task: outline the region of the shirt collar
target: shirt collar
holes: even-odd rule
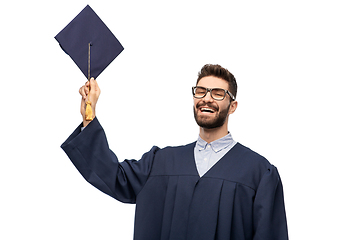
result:
[[[204,150],[207,146],[208,145],[210,145],[214,152],[218,152],[226,148],[233,143],[234,140],[233,139],[230,133],[227,134],[227,135],[223,137],[212,142],[208,143],[199,136],[197,142],[196,141],[196,146],[199,150],[200,151]]]

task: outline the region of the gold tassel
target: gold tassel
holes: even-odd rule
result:
[[[87,101],[86,104],[85,119],[87,121],[92,121],[93,119],[93,114],[91,105],[91,101]]]
[[[93,114],[91,105],[91,101],[87,101],[86,103],[85,118],[86,121],[92,121],[93,119]],[[92,44],[90,43],[88,43],[88,73],[89,89],[89,95],[90,93],[91,88],[90,85],[90,48]]]

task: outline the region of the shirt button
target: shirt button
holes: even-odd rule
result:
[[[207,158],[204,158],[204,161],[207,161]]]

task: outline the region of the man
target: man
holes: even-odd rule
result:
[[[82,96],[81,112],[85,129],[81,132],[81,124],[64,143],[62,147],[84,178],[98,189],[120,201],[137,204],[135,216],[134,239],[139,240],[183,239],[190,240],[228,240],[232,239],[243,240],[279,240],[288,239],[282,184],[276,168],[260,155],[234,141],[228,131],[229,115],[235,112],[238,104],[235,100],[237,89],[235,77],[226,69],[218,65],[205,65],[199,73],[196,87],[193,87],[194,111],[195,120],[200,127],[200,133],[197,141],[184,146],[160,148],[154,147],[138,161],[128,160],[119,163],[114,153],[109,149],[104,131],[96,118],[95,109],[100,93],[99,85],[93,79],[79,89]],[[89,99],[92,103],[94,121],[85,121],[85,104]]]

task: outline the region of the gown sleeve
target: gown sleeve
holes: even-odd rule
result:
[[[254,210],[254,236],[253,240],[288,240],[288,235],[287,226],[285,210],[283,193],[283,189],[280,177],[276,168],[271,165],[267,172],[263,176],[258,187],[255,198],[253,212]]]
[[[96,117],[81,133],[81,125],[77,128],[61,146],[72,162],[84,178],[88,182],[101,191],[122,202],[129,203],[135,203],[137,195],[141,190],[149,176],[155,154],[158,148],[154,146],[149,152],[145,153],[139,161],[131,160],[125,160],[119,164],[117,157],[109,148],[105,133]]]

